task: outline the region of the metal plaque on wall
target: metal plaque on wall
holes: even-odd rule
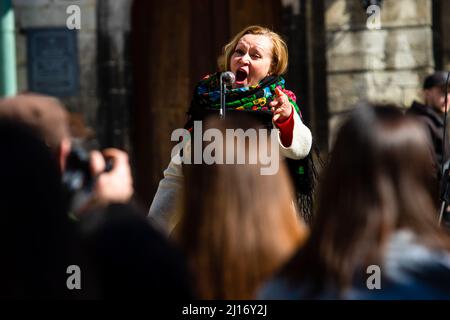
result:
[[[41,93],[60,97],[77,95],[79,90],[79,70],[78,63],[77,34],[75,30],[70,30],[66,28],[31,28],[27,30],[27,54],[28,86],[29,90],[33,92]]]

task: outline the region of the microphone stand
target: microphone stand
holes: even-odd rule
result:
[[[222,73],[219,78],[220,78],[220,118],[223,119],[225,118],[225,114],[226,108],[225,102],[226,84],[223,80],[223,78]]]
[[[448,72],[445,87],[445,100],[444,107],[445,105],[444,118],[443,138],[442,147],[442,155],[443,153],[441,164],[441,171],[442,175],[441,186],[441,192],[440,197],[442,201],[439,216],[438,224],[441,225],[444,213],[450,202],[450,187],[449,166],[444,171],[444,165],[446,153],[446,138],[447,116],[448,90],[450,73]]]

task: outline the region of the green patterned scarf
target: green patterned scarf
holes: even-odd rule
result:
[[[255,112],[262,112],[272,115],[269,104],[275,98],[275,88],[280,87],[282,91],[286,94],[297,112],[301,115],[297,104],[295,95],[290,91],[285,89],[285,80],[281,77],[269,76],[262,80],[259,84],[249,87],[230,89],[226,91],[226,110],[246,111]],[[188,113],[193,115],[207,111],[220,110],[220,95],[219,78],[220,72],[207,76],[199,82],[195,89],[190,109]]]
[[[265,78],[256,85],[252,86],[226,90],[226,112],[246,112],[254,115],[262,121],[268,129],[273,128],[272,115],[269,104],[275,97],[275,88],[280,87],[282,91],[286,94],[298,114],[302,117],[294,94],[285,88],[285,80],[279,76],[270,76]],[[213,114],[218,115],[220,108],[220,90],[219,79],[220,73],[215,73],[204,78],[198,83],[194,90],[193,97],[188,113],[189,119],[184,127],[190,130],[193,126],[194,121],[202,120],[209,115]],[[306,158],[300,160],[286,159],[287,164],[296,192],[299,205],[303,212],[303,216],[306,222],[310,222],[312,218],[312,204],[314,187],[317,176],[317,172],[312,161],[312,151]]]

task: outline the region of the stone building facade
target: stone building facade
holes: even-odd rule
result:
[[[367,21],[371,15],[367,15],[361,5],[361,1],[351,0],[328,0],[326,12],[328,101],[330,117],[330,137],[334,136],[335,129],[345,112],[351,109],[355,103],[363,99],[373,101],[386,101],[393,102],[401,106],[409,106],[414,99],[421,99],[421,87],[423,79],[428,73],[433,71],[435,64],[433,52],[432,0],[415,0],[383,1],[379,15],[381,29],[368,29]]]

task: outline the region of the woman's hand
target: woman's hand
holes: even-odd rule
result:
[[[273,113],[273,122],[282,122],[288,118],[291,114],[293,107],[291,103],[290,103],[287,95],[278,87],[275,90],[276,95],[275,99],[271,102],[270,103],[271,109]]]

